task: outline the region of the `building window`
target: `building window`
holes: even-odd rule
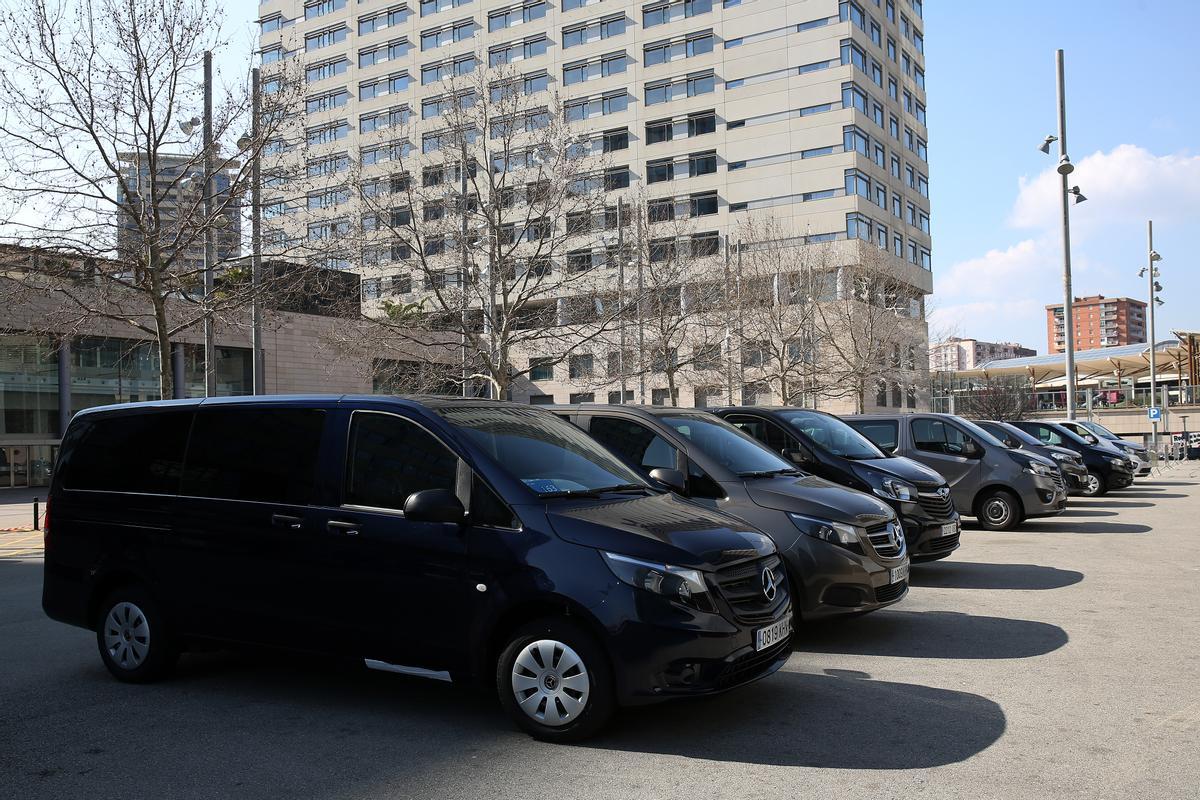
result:
[[[550,358],[531,358],[529,362],[530,367],[529,374],[530,381],[549,381],[554,379],[553,371],[554,359]]]
[[[582,379],[591,377],[594,373],[594,358],[592,354],[578,354],[569,356],[568,370],[570,379]]]

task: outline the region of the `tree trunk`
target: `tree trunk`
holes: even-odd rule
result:
[[[675,368],[667,368],[666,374],[668,385],[668,399],[672,407],[678,407],[676,384]]]
[[[156,340],[159,358],[160,399],[165,400],[174,399],[174,383],[172,349],[166,314],[165,302],[161,297],[157,296],[153,299],[156,328]]]

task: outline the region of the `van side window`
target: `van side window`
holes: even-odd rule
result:
[[[689,460],[687,475],[687,484],[688,496],[713,499],[719,499],[727,496],[720,484],[705,472],[693,461]]]
[[[774,451],[780,453],[786,450],[793,449],[792,438],[775,425],[761,418],[740,415],[725,418],[729,422],[751,437],[764,444]]]
[[[658,468],[677,469],[677,456],[676,449],[660,436],[644,426],[632,421],[613,417],[596,416],[592,418],[589,431],[592,437],[632,463],[639,465],[646,470]]]
[[[912,433],[915,447],[920,450],[951,455],[963,455],[969,447],[968,443],[973,441],[962,430],[939,419],[927,419],[923,418],[911,421]]]
[[[388,414],[357,412],[352,415],[344,500],[346,504],[388,509],[402,510],[406,499],[413,493],[429,489],[455,490],[458,459],[441,441],[413,422]]]
[[[898,445],[898,423],[894,421],[855,421],[847,420],[848,424],[871,441],[885,452],[894,452]]]
[[[319,409],[283,407],[231,407],[202,409],[196,412],[186,457],[180,493],[186,496],[303,505],[314,503],[317,463],[325,412]]]
[[[78,423],[71,425],[62,447],[66,457],[59,465],[61,485],[67,489],[92,490],[154,494],[177,494],[192,415],[189,410],[113,415],[93,415],[82,417]]]
[[[1061,445],[1063,441],[1063,437],[1051,428],[1047,426],[1038,425],[1036,428],[1036,434],[1040,441],[1046,444],[1053,445]]]

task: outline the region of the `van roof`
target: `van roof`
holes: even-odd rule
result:
[[[515,403],[477,398],[467,398],[433,395],[320,394],[293,394],[289,395],[255,395],[134,402],[91,407],[77,412],[83,414],[136,411],[141,409],[162,408],[192,408],[206,406],[249,405],[280,405],[381,403],[393,402],[399,405],[435,409],[451,407],[508,407],[516,405],[526,408],[535,407]]]

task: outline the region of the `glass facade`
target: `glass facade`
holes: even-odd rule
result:
[[[112,337],[79,337],[72,339],[65,369],[60,371],[58,342],[52,338],[20,333],[0,333],[0,489],[47,484],[62,433],[60,426],[60,375],[65,372],[69,380],[70,414],[89,407],[160,399],[157,348],[153,342]],[[249,348],[218,347],[216,352],[217,396],[246,395],[252,391],[252,360]],[[203,345],[187,343],[182,345],[184,396],[201,398],[204,394]]]

